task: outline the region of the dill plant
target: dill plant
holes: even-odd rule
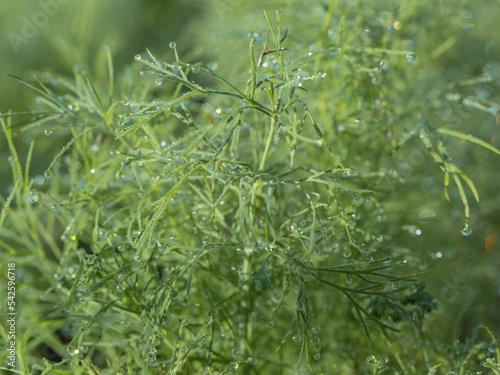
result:
[[[108,75],[94,81],[92,73],[75,69],[73,78],[59,77],[57,87],[16,78],[36,91],[39,111],[3,114],[1,121],[11,154],[14,185],[1,213],[2,245],[22,268],[32,269],[37,283],[31,287],[29,298],[38,300],[20,341],[22,373],[101,373],[223,374],[237,371],[250,374],[329,373],[333,363],[339,373],[436,373],[440,367],[465,374],[494,351],[498,357],[498,347],[470,341],[460,356],[445,358],[444,348],[431,346],[424,327],[425,317],[436,308],[436,301],[418,280],[420,272],[406,249],[391,247],[387,215],[394,209],[388,189],[401,178],[395,170],[381,167],[410,139],[418,139],[445,174],[445,191],[453,181],[464,207],[464,235],[470,234],[466,185],[477,199],[477,191],[471,179],[450,159],[445,145],[446,137],[465,139],[498,153],[497,149],[479,139],[444,127],[434,128],[432,120],[420,115],[412,128],[394,126],[396,119],[407,117],[407,110],[388,104],[401,90],[382,95],[382,87],[398,87],[399,61],[410,65],[418,59],[413,51],[374,45],[345,19],[324,33],[306,53],[281,26],[281,11],[271,18],[264,12],[266,33],[249,33],[246,65],[234,80],[219,75],[215,64],[185,62],[172,41],[168,57],[160,58],[150,51],[135,56],[133,67],[115,78],[111,48],[106,49]],[[43,185],[30,178],[30,163],[35,141],[24,165],[16,151],[13,132],[19,124],[25,132],[42,130],[63,147],[45,170]],[[315,98],[317,89],[340,71],[343,81],[337,89],[343,96]],[[412,350],[395,347],[401,331],[407,332],[417,347],[418,363],[411,363]],[[443,101],[457,102],[447,87],[438,93]],[[456,83],[459,88],[489,80],[482,77]],[[462,103],[489,112],[494,103]],[[491,358],[484,364],[498,374],[498,364]],[[337,33],[341,42],[331,44],[328,34]],[[44,350],[53,353],[53,361],[42,359]],[[411,226],[405,228],[418,237],[420,229]],[[43,331],[43,343],[35,338],[37,330]],[[31,116],[27,122],[13,122],[23,116]],[[330,5],[325,26],[335,9]],[[374,115],[385,113],[383,121]]]

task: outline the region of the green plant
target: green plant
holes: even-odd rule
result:
[[[218,74],[215,64],[184,63],[173,41],[166,62],[150,52],[135,56],[136,64],[115,78],[111,48],[106,48],[107,72],[94,81],[92,73],[75,69],[73,78],[59,76],[53,88],[38,78],[36,84],[16,78],[36,91],[40,111],[4,114],[0,120],[12,157],[13,188],[4,204],[0,221],[2,245],[22,269],[29,270],[34,281],[24,299],[41,298],[28,317],[37,323],[25,324],[19,348],[22,373],[49,373],[109,373],[222,374],[235,371],[258,374],[328,372],[333,362],[341,373],[387,373],[418,374],[443,368],[464,374],[477,369],[493,349],[474,335],[464,349],[465,363],[449,355],[425,333],[425,317],[436,308],[436,300],[419,280],[418,257],[391,239],[396,236],[388,224],[405,210],[390,191],[411,189],[392,165],[411,141],[420,142],[443,171],[447,199],[451,176],[464,207],[464,235],[469,235],[469,205],[463,182],[479,198],[473,182],[451,159],[445,145],[450,137],[466,139],[496,153],[500,151],[478,138],[433,125],[435,106],[439,112],[461,104],[496,114],[496,104],[485,99],[459,103],[449,87],[467,90],[469,86],[491,81],[491,76],[458,81],[433,93],[435,100],[411,102],[403,81],[416,57],[412,49],[395,49],[386,33],[374,41],[357,27],[368,14],[357,13],[350,18],[351,7],[333,21],[337,9],[332,2],[326,10],[323,30],[306,52],[281,26],[281,11],[273,18],[265,14],[267,34],[250,34],[247,64],[233,81]],[[17,154],[13,130],[22,125],[21,132],[44,132],[63,146],[41,176],[30,178],[30,162],[36,141],[32,141],[25,165]],[[405,331],[418,348],[419,363],[408,364],[413,349],[396,347]],[[422,233],[416,225],[400,225],[416,238]],[[40,352],[51,349],[56,360],[42,362]],[[486,364],[497,374],[497,366],[492,360]],[[339,35],[337,43],[331,43],[331,33]],[[373,353],[390,353],[377,360]],[[12,120],[28,115],[27,122]],[[387,26],[378,21],[374,28]]]

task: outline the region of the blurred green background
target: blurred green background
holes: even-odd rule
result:
[[[99,1],[50,0],[10,2],[2,0],[0,11],[0,71],[28,79],[44,74],[48,77],[55,72],[70,76],[76,64],[92,72],[98,72],[105,44],[112,47],[117,73],[133,62],[133,56],[148,48],[160,55],[167,52],[169,42],[175,40],[184,61],[217,61],[221,75],[230,76],[232,71],[242,71],[247,60],[247,32],[266,32],[262,9],[283,11],[283,24],[288,25],[290,38],[306,42],[316,37],[321,27],[310,22],[312,14],[324,11],[327,4],[292,1],[263,1],[249,2],[241,0],[190,1],[184,0],[160,1],[117,0]],[[474,232],[470,237],[461,237],[460,230],[463,224],[463,207],[454,192],[450,203],[445,200],[442,185],[442,173],[423,148],[411,140],[397,157],[400,161],[400,172],[409,187],[394,194],[395,203],[406,206],[405,216],[386,215],[395,223],[392,246],[407,248],[410,256],[420,259],[420,269],[433,269],[423,277],[439,304],[439,310],[430,320],[430,330],[444,341],[451,343],[451,330],[460,311],[470,302],[471,306],[465,315],[464,330],[467,335],[478,322],[488,325],[500,336],[500,272],[500,157],[477,146],[455,142],[457,147],[450,147],[450,153],[476,184],[482,201],[478,204],[471,200],[471,226]],[[416,6],[420,19],[406,20],[402,32],[416,43],[422,79],[431,81],[433,76],[469,79],[487,72],[495,79],[488,87],[479,85],[471,94],[488,96],[492,101],[499,102],[498,84],[500,77],[500,34],[497,30],[500,1],[469,1],[456,1],[447,19],[440,16],[440,1],[421,1],[417,2],[381,1],[371,5],[358,5],[375,18],[384,11]],[[455,114],[447,121],[459,124],[463,132],[468,132],[500,148],[500,117],[465,108],[460,114]],[[12,79],[1,74],[0,111],[23,111],[35,107],[33,92]],[[39,139],[36,149],[34,174],[42,174],[58,148],[47,140]],[[12,181],[5,139],[0,138],[0,192],[5,198]],[[396,226],[403,223],[414,224],[423,230],[421,236],[413,237]],[[26,153],[31,137],[17,138],[20,154]],[[435,51],[449,39],[452,45],[441,54]],[[429,180],[418,192],[412,182],[421,182],[424,177]],[[424,208],[435,212],[435,217],[421,217]],[[311,30],[312,35],[297,35],[293,30]],[[404,164],[405,160],[416,160],[409,170]]]

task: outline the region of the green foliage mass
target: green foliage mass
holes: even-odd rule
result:
[[[468,238],[472,234],[471,207],[481,192],[466,172],[463,160],[451,157],[459,149],[477,147],[485,158],[500,153],[496,147],[456,119],[471,115],[493,123],[498,117],[498,102],[494,100],[500,69],[498,64],[459,75],[440,60],[461,37],[435,33],[446,19],[452,31],[469,29],[469,12],[457,17],[455,6],[436,1],[404,2],[378,9],[375,3],[332,1],[321,5],[289,4],[277,12],[265,11],[252,21],[257,30],[239,30],[249,25],[230,25],[226,35],[219,35],[219,61],[191,61],[193,53],[172,41],[164,54],[146,50],[124,69],[115,71],[113,47],[107,46],[99,55],[100,67],[94,71],[75,66],[71,75],[53,75],[50,80],[12,77],[34,90],[36,103],[30,111],[2,113],[0,120],[10,153],[12,184],[0,216],[0,243],[3,263],[15,262],[20,282],[18,303],[25,318],[17,327],[18,373],[99,374],[312,374],[445,374],[500,374],[495,331],[477,324],[465,340],[461,327],[467,309],[447,322],[454,337],[445,341],[428,328],[440,304],[452,303],[444,289],[436,296],[426,286],[430,248],[415,251],[430,222],[429,235],[439,243],[439,232],[453,230]],[[46,142],[49,135],[53,160],[45,165],[43,176],[31,172],[38,144]],[[223,19],[236,7],[226,2],[210,10]],[[30,139],[28,156],[17,153],[19,138]],[[198,35],[199,49],[208,48],[215,34]],[[443,207],[445,198],[460,211]],[[433,279],[450,284],[444,274]],[[457,216],[451,226],[440,223]],[[444,256],[439,250],[432,255],[436,260]],[[462,294],[460,286],[446,291]],[[423,206],[424,199],[437,204]]]

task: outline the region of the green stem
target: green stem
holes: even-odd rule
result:
[[[261,163],[259,167],[259,173],[263,173],[266,164],[269,157],[271,146],[274,139],[274,134],[276,125],[276,121],[273,117],[272,120],[271,125],[266,144],[263,156],[262,155]]]

